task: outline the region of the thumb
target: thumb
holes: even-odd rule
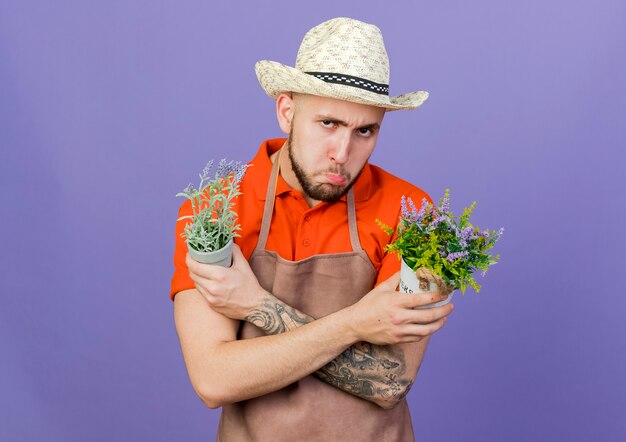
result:
[[[233,263],[232,265],[234,266],[238,264],[243,260],[245,260],[245,258],[238,244],[233,244]]]
[[[252,272],[250,265],[248,261],[244,255],[239,245],[233,243],[233,260],[231,268],[236,268],[240,271],[247,272]]]

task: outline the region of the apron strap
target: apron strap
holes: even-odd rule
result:
[[[359,237],[357,222],[355,205],[354,198],[353,188],[350,189],[347,195],[348,224],[350,237],[353,252],[360,252],[362,249]]]
[[[258,250],[265,250],[270,228],[273,212],[281,158],[283,151],[282,147],[273,164],[267,188],[261,227],[256,248]],[[353,189],[351,188],[347,194],[348,224],[351,244],[353,252],[358,252],[362,251],[358,231],[356,213]]]
[[[256,249],[263,250],[265,249],[269,232],[273,211],[279,170],[279,166],[283,150],[282,147],[273,164],[267,188],[261,227]]]

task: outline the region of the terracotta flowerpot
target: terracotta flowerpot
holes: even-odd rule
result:
[[[400,293],[416,293],[435,292],[448,293],[447,298],[438,302],[421,306],[416,308],[420,309],[436,307],[444,305],[450,302],[454,293],[454,289],[446,285],[442,279],[432,273],[429,269],[421,268],[416,271],[412,270],[402,259],[401,261],[400,288]]]
[[[188,245],[188,250],[191,257],[195,260],[202,263],[221,266],[224,267],[230,267],[232,263],[232,256],[233,240],[231,239],[224,247],[218,250],[210,252],[199,252]]]

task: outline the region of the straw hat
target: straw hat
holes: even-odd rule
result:
[[[313,28],[305,35],[298,52],[295,68],[272,61],[265,60],[257,62],[255,68],[258,79],[265,92],[274,99],[284,92],[295,92],[327,97],[386,108],[387,110],[414,109],[420,106],[428,97],[428,92],[424,91],[413,92],[393,97],[389,97],[389,63],[381,32],[376,26],[348,18],[336,18],[327,21]]]

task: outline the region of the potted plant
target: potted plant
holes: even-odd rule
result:
[[[424,198],[418,211],[411,198],[401,197],[401,215],[396,231],[378,220],[379,226],[388,234],[396,234],[395,239],[385,247],[386,251],[397,253],[401,261],[401,272],[400,291],[404,293],[414,293],[436,291],[448,296],[445,300],[422,307],[427,308],[446,304],[451,300],[454,290],[459,289],[464,293],[468,285],[480,292],[480,285],[474,280],[473,273],[479,269],[484,277],[490,266],[497,263],[500,255],[492,256],[489,251],[503,234],[503,227],[499,231],[481,230],[470,223],[469,219],[475,207],[476,201],[468,208],[463,208],[463,214],[457,219],[450,211],[449,189],[447,188],[438,208],[431,204]]]
[[[237,232],[240,228],[236,221],[237,215],[233,208],[235,198],[240,195],[239,185],[249,164],[221,159],[218,165],[215,175],[211,179],[210,174],[213,164],[213,160],[209,161],[200,175],[200,183],[197,189],[191,183],[180,193],[175,196],[184,196],[190,200],[193,214],[181,217],[178,221],[190,219],[181,235],[185,238],[190,256],[195,260],[199,262],[229,267],[232,262],[232,252],[233,238],[239,236]]]

